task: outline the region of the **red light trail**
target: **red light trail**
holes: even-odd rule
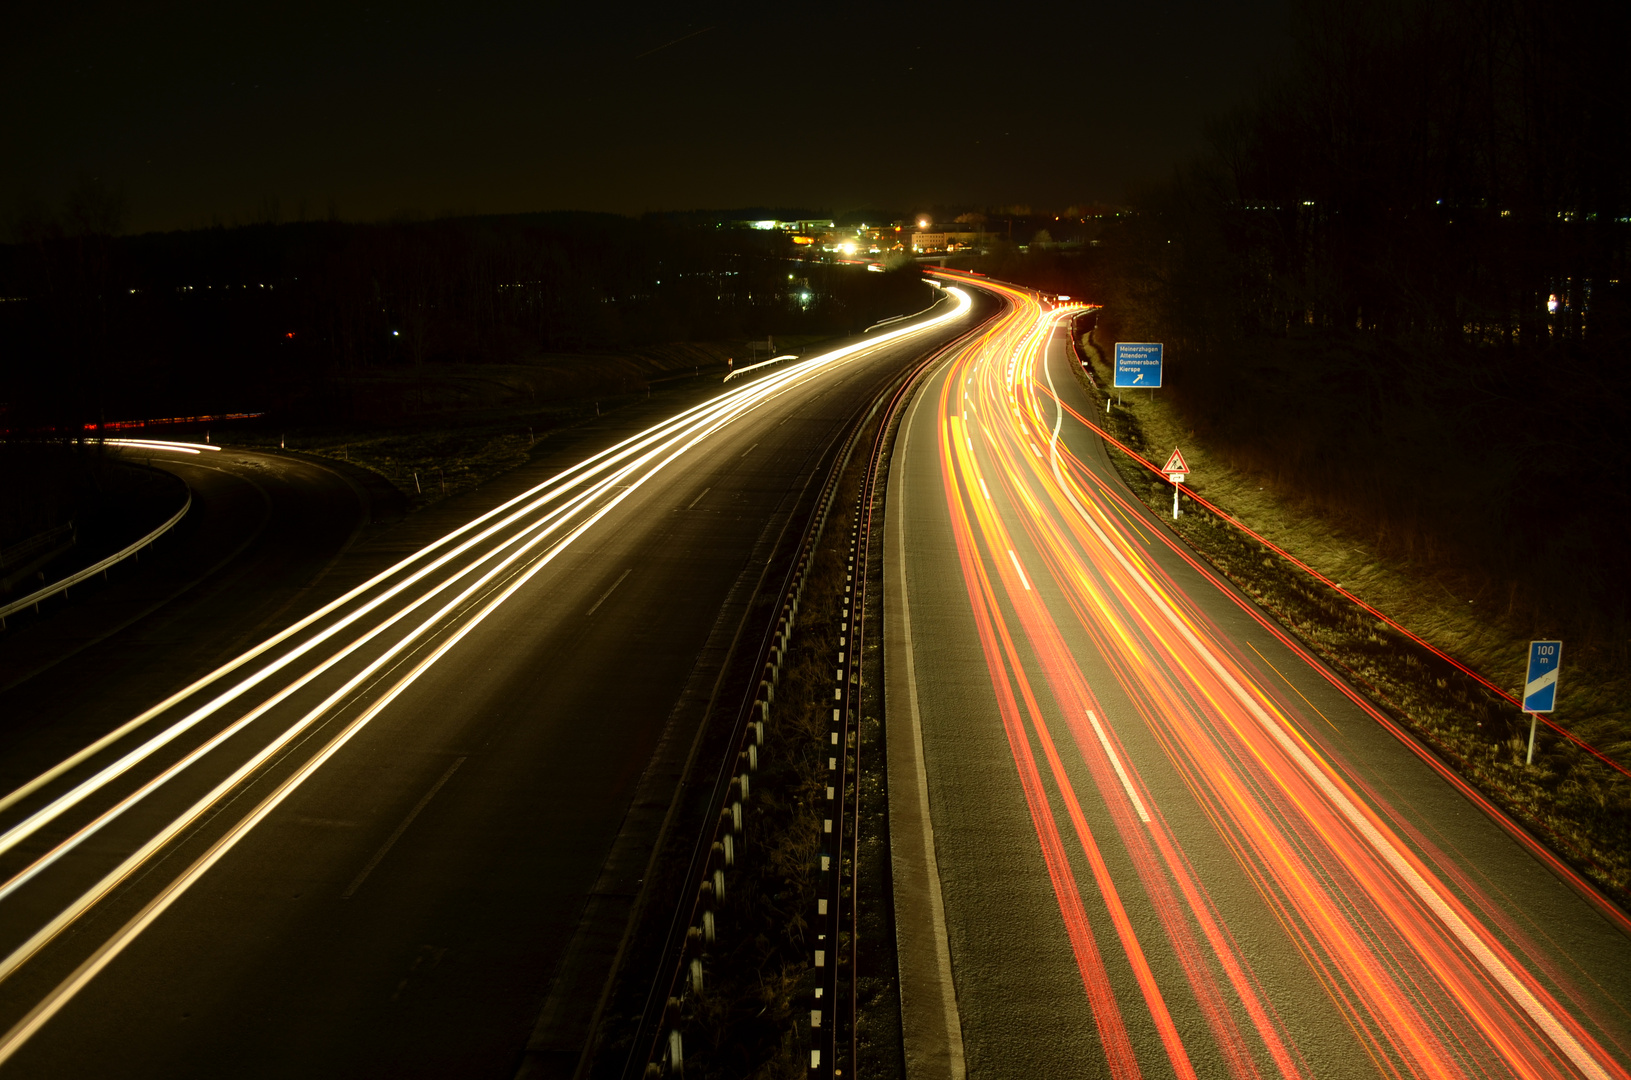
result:
[[[1354,776],[1337,749],[1261,681],[1259,668],[1152,558],[1129,506],[1082,465],[1058,437],[1063,416],[1040,362],[1048,339],[1082,306],[1045,307],[1030,293],[982,281],[1010,307],[948,370],[936,402],[941,477],[962,574],[999,717],[1111,1075],[1129,1078],[1150,1070],[1194,1077],[1200,1046],[1234,1076],[1316,1076],[1246,948],[1233,937],[1204,881],[1097,695],[1109,691],[1127,699],[1296,951],[1315,975],[1377,1072],[1396,1077],[1628,1077],[1623,1040],[1605,1027],[1544,952],[1373,787]],[[1105,663],[1115,684],[1095,691],[1071,642],[1086,641]],[[1176,994],[1190,999],[1205,1023],[1180,1030],[1172,1014]],[[1126,960],[1139,996],[1115,995],[1109,966]],[[1180,977],[1157,978],[1153,950],[1175,956]],[[1161,933],[1138,932],[1128,910],[1150,910]],[[1094,833],[1087,802],[1102,803],[1113,828]],[[1132,874],[1112,872],[1107,844],[1126,854]],[[1109,925],[1095,928],[1088,911],[1105,909]],[[1154,1032],[1147,1045],[1135,1045],[1132,1030]],[[1079,877],[1072,858],[1087,866],[1090,882]]]

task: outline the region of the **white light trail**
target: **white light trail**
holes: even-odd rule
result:
[[[798,362],[683,412],[578,463],[438,539],[126,722],[1,798],[0,812],[17,805],[159,717],[289,642],[290,648],[11,825],[0,836],[0,854],[13,848],[224,708],[316,652],[307,671],[289,671],[289,681],[75,830],[0,886],[2,902],[140,801],[224,747],[341,662],[378,642],[379,650],[362,669],[264,742],[187,810],[172,819],[0,961],[0,981],[7,979],[68,927],[275,758],[424,644],[445,637],[439,646],[236,826],[0,1040],[1,1063],[222,855],[426,669],[582,535],[664,470],[713,434],[809,378],[908,337],[931,331],[963,316],[971,305],[967,293],[953,287],[950,309],[918,323]],[[197,454],[220,447],[145,440],[107,440],[108,444]],[[386,633],[449,592],[452,596],[387,641]],[[377,622],[364,624],[347,643],[334,638],[377,612]],[[399,596],[402,606],[392,611],[380,610]]]

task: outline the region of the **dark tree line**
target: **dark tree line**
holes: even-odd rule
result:
[[[1481,593],[1544,615],[1571,611],[1620,638],[1628,608],[1628,473],[1618,465],[1628,429],[1631,270],[1631,70],[1622,54],[1631,37],[1631,7],[1513,0],[1334,0],[1298,10],[1296,64],[1251,107],[1216,124],[1211,154],[1137,196],[1136,213],[1106,232],[1096,269],[1105,306],[1096,340],[1166,340],[1170,393],[1190,423],[1243,464],[1270,474],[1284,489],[1346,517],[1397,553],[1470,574]]]
[[[95,213],[25,223],[15,243],[0,248],[0,397],[5,427],[68,427],[123,418],[279,407],[332,375],[381,366],[518,361],[539,353],[616,350],[663,342],[762,338],[768,334],[837,334],[922,305],[928,293],[915,272],[879,275],[805,260],[780,233],[723,228],[710,223],[584,214],[546,214],[365,224],[319,221],[120,237]]]

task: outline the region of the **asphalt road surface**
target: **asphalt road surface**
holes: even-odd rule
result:
[[[910,651],[914,696],[890,695],[891,813],[912,795],[895,787],[896,752],[919,730],[952,987],[937,987],[932,935],[902,930],[912,1075],[1135,1077],[1629,1076],[1631,950],[1624,919],[1603,913],[1482,811],[1167,534],[1110,468],[1102,441],[1077,419],[1089,413],[1059,319],[1028,294],[1009,291],[1010,315],[933,377],[909,410],[892,468],[888,575],[905,585],[906,605],[890,611],[897,671]],[[933,1028],[940,993],[953,1010],[961,1051],[912,1043]]]
[[[723,606],[757,570],[826,445],[900,366],[967,327],[951,300],[929,319],[880,331],[855,351],[781,365],[731,383],[706,402],[569,468],[525,468],[489,487],[445,536],[428,535],[422,514],[380,534],[348,565],[357,584],[324,603],[244,595],[260,634],[229,650],[228,662],[189,685],[98,686],[85,663],[59,663],[88,681],[60,705],[36,689],[26,719],[0,726],[0,857],[0,1076],[513,1076],[543,1014],[585,1024],[605,972],[562,972],[615,845],[631,820],[661,820],[633,802],[661,749],[689,745],[685,706],[716,654]],[[119,656],[118,637],[79,654]]]
[[[152,547],[112,569],[109,582],[95,579],[45,603],[45,618],[15,617],[0,642],[0,695],[29,684],[29,693],[6,698],[5,728],[34,719],[57,724],[68,713],[92,721],[95,704],[80,697],[101,697],[103,706],[124,707],[106,700],[106,686],[117,683],[139,696],[154,688],[141,686],[143,672],[167,676],[177,664],[200,666],[206,671],[252,642],[253,634],[299,598],[374,519],[400,517],[402,500],[383,483],[360,483],[351,470],[288,455],[246,450],[175,453],[128,447],[109,452],[174,474],[191,488],[193,503],[187,514]],[[54,668],[116,637],[118,643],[99,652],[95,660]],[[83,677],[87,665],[98,674],[99,687]]]

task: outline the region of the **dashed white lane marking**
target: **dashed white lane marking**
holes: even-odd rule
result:
[[[586,613],[586,618],[594,613],[626,578],[632,572],[632,568],[625,570],[613,584],[604,592],[590,609]]]
[[[1099,740],[1139,817],[1143,823],[1149,824],[1151,819],[1140,797],[1132,785],[1117,755],[1108,740],[1093,710],[1087,709],[1087,715]]]
[[[350,899],[361,885],[418,816],[467,758],[462,756],[455,760],[412,809],[368,862],[341,895],[341,899]]]
[[[1030,591],[1031,587],[1015,553],[1012,549],[1008,549],[1008,553],[1016,571],[1020,578],[1025,590]]]

